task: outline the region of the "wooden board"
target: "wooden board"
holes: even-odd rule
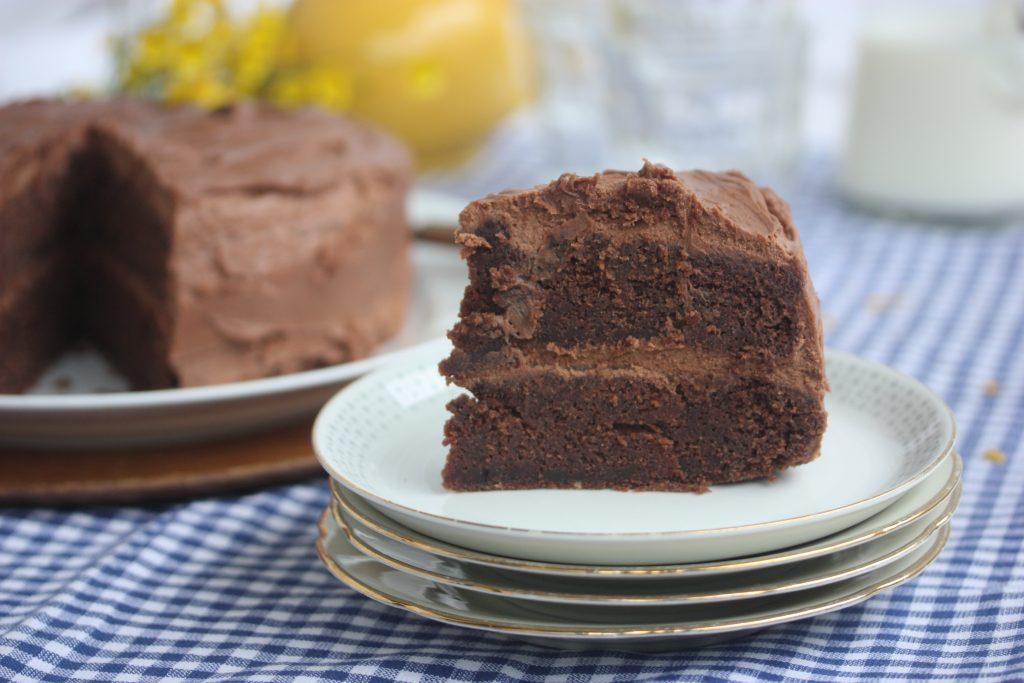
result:
[[[257,487],[294,481],[323,474],[313,455],[310,440],[311,420],[282,429],[218,442],[140,450],[86,452],[70,451],[56,452],[0,449],[0,505],[43,505],[130,504],[161,502],[250,490]]]

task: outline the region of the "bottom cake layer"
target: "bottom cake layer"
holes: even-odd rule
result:
[[[167,282],[148,283],[136,272],[108,254],[84,249],[79,261],[85,275],[81,279],[80,307],[83,314],[83,332],[104,354],[108,360],[130,383],[135,390],[167,389],[177,386],[178,380],[169,358],[169,342],[171,331],[173,308],[166,295],[161,295],[160,290],[167,288]]]
[[[0,393],[14,393],[23,391],[33,384],[39,376],[73,337],[74,323],[68,313],[71,299],[71,284],[66,262],[55,255],[39,259],[38,263],[24,270],[0,296],[0,359]]]
[[[463,395],[449,403],[452,416],[445,426],[445,444],[451,447],[443,474],[444,486],[453,490],[556,488],[705,491],[710,485],[772,476],[784,469],[816,458],[827,419],[819,395],[753,378],[682,378],[671,382],[660,376],[620,373],[610,378],[590,374],[563,376],[553,373],[536,373],[520,381],[484,382],[474,387],[475,397]]]

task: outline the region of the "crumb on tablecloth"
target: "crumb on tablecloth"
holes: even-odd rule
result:
[[[1006,461],[1006,456],[1000,449],[988,449],[983,452],[983,458],[996,464],[1002,464]]]

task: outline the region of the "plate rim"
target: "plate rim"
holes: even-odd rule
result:
[[[354,508],[344,495],[358,495],[341,487],[332,478],[327,481],[332,496],[347,512],[369,527],[393,540],[433,554],[496,568],[566,576],[625,577],[657,576],[664,577],[704,573],[735,573],[788,564],[829,554],[857,546],[896,531],[915,522],[947,500],[955,488],[962,482],[963,462],[961,456],[955,451],[948,456],[952,462],[950,474],[940,489],[921,505],[893,522],[837,544],[822,546],[811,551],[801,551],[799,546],[753,556],[703,562],[645,565],[594,565],[561,563],[510,557],[459,546],[445,541],[440,542],[456,551],[430,544],[381,525]],[[412,529],[378,511],[380,515],[400,530],[409,531],[432,541],[439,540]]]
[[[626,540],[655,538],[664,539],[679,539],[708,536],[734,536],[758,530],[780,528],[815,521],[833,519],[889,500],[908,490],[928,476],[954,448],[957,435],[955,415],[943,398],[917,379],[879,362],[861,357],[849,352],[828,348],[824,351],[826,364],[831,356],[856,365],[872,367],[878,372],[896,375],[933,400],[949,429],[949,435],[946,442],[919,471],[899,484],[873,496],[837,507],[803,515],[750,524],[680,531],[610,532],[541,530],[476,522],[423,511],[385,498],[362,487],[338,471],[329,461],[323,449],[325,424],[334,417],[349,394],[378,381],[379,374],[397,372],[400,366],[394,365],[367,374],[344,387],[327,401],[314,420],[311,439],[315,456],[329,476],[361,497],[388,509],[445,526],[457,528],[471,528],[485,532],[558,539],[576,538],[597,539],[604,537]],[[429,345],[443,346],[436,340],[422,345],[416,352],[425,353]],[[405,361],[410,362],[415,355],[411,348]],[[416,363],[422,365],[425,360]]]
[[[437,341],[430,339],[407,347],[343,363],[275,376],[193,387],[101,393],[61,394],[0,394],[0,411],[11,413],[56,410],[66,412],[86,412],[126,408],[138,409],[178,407],[184,405],[199,405],[236,400],[272,394],[284,394],[328,386],[364,375],[405,355],[415,353]]]
[[[449,577],[434,571],[416,566],[395,557],[358,538],[335,499],[329,503],[332,518],[345,534],[349,542],[356,550],[369,558],[403,573],[417,576],[426,580],[470,591],[503,597],[552,603],[609,606],[639,606],[712,604],[780,595],[820,587],[866,574],[884,567],[908,555],[924,545],[938,529],[948,524],[959,505],[961,488],[956,486],[945,508],[916,535],[906,543],[876,558],[811,579],[795,579],[789,582],[781,581],[772,586],[758,589],[725,590],[717,592],[672,593],[655,596],[634,596],[593,594],[497,587],[478,581]]]
[[[344,570],[330,555],[325,546],[329,510],[326,506],[318,520],[317,554],[330,573],[341,582],[353,590],[382,604],[402,609],[431,620],[477,630],[554,638],[597,638],[611,640],[621,637],[630,638],[654,638],[690,634],[725,633],[791,622],[839,610],[862,602],[883,591],[901,584],[915,577],[935,560],[947,543],[950,533],[950,524],[945,525],[933,532],[932,545],[912,564],[896,574],[888,576],[849,595],[810,607],[786,612],[770,617],[728,620],[720,624],[689,626],[683,623],[655,628],[640,628],[629,626],[589,627],[584,628],[562,627],[523,627],[490,622],[477,618],[444,612],[386,594],[360,581]],[[502,598],[490,596],[498,601]]]

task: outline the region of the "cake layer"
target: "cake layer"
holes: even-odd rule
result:
[[[126,148],[113,136],[100,127],[92,126],[85,134],[82,147],[72,156],[68,183],[70,200],[66,205],[66,230],[70,233],[66,245],[78,250],[97,248],[107,256],[118,260],[122,268],[130,269],[135,276],[162,299],[170,297],[170,288],[168,260],[172,245],[172,198],[168,190],[159,186],[146,162]]]
[[[451,447],[443,475],[445,486],[455,490],[473,490],[559,487],[703,491],[712,483],[736,482],[770,475],[816,458],[826,418],[818,395],[813,392],[750,378],[694,374],[672,380],[642,372],[615,371],[573,373],[537,371],[508,381],[478,383],[472,396],[460,396],[448,405],[452,415],[445,428],[445,443]]]
[[[68,156],[75,145],[69,140],[61,144],[51,144],[38,151],[37,155],[20,165],[6,169],[0,164],[0,234],[0,293],[5,291],[23,269],[56,250],[64,239],[64,209],[71,197],[66,181]]]
[[[786,264],[732,253],[687,253],[683,246],[639,237],[618,244],[599,234],[568,242],[554,241],[538,269],[535,254],[527,254],[498,236],[504,228],[494,225],[482,234],[493,246],[476,251],[470,262],[471,281],[463,300],[462,317],[450,335],[458,349],[485,353],[508,347],[526,350],[554,345],[567,350],[588,344],[659,339],[713,351],[754,355],[763,361],[791,358],[816,332],[803,326],[807,311],[801,295],[806,285],[799,270]]]
[[[72,280],[66,259],[56,254],[41,257],[30,266],[21,269],[17,277],[0,292],[0,393],[12,393],[26,390],[54,359],[73,337],[75,321],[71,304]]]
[[[88,276],[80,278],[77,294],[81,318],[81,333],[95,344],[135,389],[158,389],[176,387],[180,383],[176,370],[169,362],[169,350],[174,322],[173,309],[163,295],[132,268],[106,250],[92,248],[83,250],[77,260],[77,267]]]

